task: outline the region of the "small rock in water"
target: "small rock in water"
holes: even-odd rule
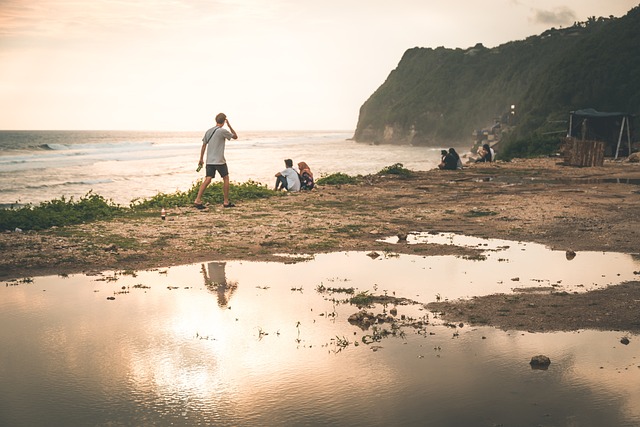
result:
[[[533,356],[530,362],[532,369],[541,369],[546,370],[550,364],[551,362],[549,357],[542,355],[536,355],[538,356]]]
[[[374,251],[375,252],[371,252],[366,255],[370,257],[370,258],[375,259],[379,257],[380,255],[380,254]]]
[[[576,256],[576,252],[572,250],[567,250],[566,253],[566,259],[570,261],[571,260],[573,260]]]
[[[623,345],[627,345],[631,342],[630,341],[627,337],[623,337],[620,341]]]
[[[115,300],[115,297],[111,296],[106,298],[108,299],[106,300]]]
[[[400,233],[397,235],[399,243],[400,242],[406,242],[407,240],[408,234],[406,233]]]

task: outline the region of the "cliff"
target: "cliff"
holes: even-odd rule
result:
[[[514,41],[489,49],[480,44],[467,49],[429,48],[413,48],[405,52],[397,67],[361,107],[354,139],[362,142],[436,145],[470,141],[473,131],[491,126],[497,120],[510,125],[512,141],[534,134],[561,133],[560,121],[566,120],[569,111],[590,107],[603,111],[621,111],[636,113],[640,110],[640,11],[640,5],[621,18],[593,18],[564,29],[552,29],[520,41]]]

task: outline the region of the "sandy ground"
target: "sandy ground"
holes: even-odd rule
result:
[[[542,158],[472,165],[460,171],[439,171],[417,172],[409,179],[393,175],[364,177],[358,184],[320,187],[313,191],[239,203],[232,210],[210,205],[204,212],[189,208],[170,210],[166,222],[157,217],[115,220],[54,229],[42,232],[0,233],[0,279],[107,270],[136,270],[220,259],[283,260],[278,254],[305,254],[349,250],[404,252],[423,255],[470,254],[472,249],[433,244],[397,245],[381,242],[381,238],[415,231],[454,232],[473,236],[543,243],[555,249],[578,251],[590,250],[638,253],[640,249],[640,163],[607,161],[603,167],[579,168],[561,166],[560,159]],[[507,329],[548,330],[591,328],[640,331],[640,282],[630,282],[625,286],[579,295],[546,295],[547,303],[537,294],[499,295],[458,302],[434,303],[429,308],[443,312],[447,320],[493,325]],[[574,316],[563,315],[570,307],[575,309]]]

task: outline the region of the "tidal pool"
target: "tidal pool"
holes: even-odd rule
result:
[[[424,241],[476,246],[485,250],[484,257],[469,259],[449,256],[427,257],[381,253],[343,252],[316,256],[300,263],[285,257],[282,263],[244,262],[211,262],[143,272],[104,272],[98,275],[51,276],[6,283],[0,289],[0,426],[143,425],[297,426],[301,425],[550,426],[640,425],[640,339],[623,331],[586,331],[538,334],[464,325],[446,325],[422,306],[438,298],[455,298],[510,291],[517,287],[550,287],[577,293],[637,278],[640,262],[634,255],[580,252],[569,261],[564,253],[533,244],[467,238],[463,236],[413,233],[406,244]],[[365,310],[397,320],[374,324],[365,329],[347,320],[361,309],[348,301],[355,296],[386,295],[409,300],[374,305]],[[532,370],[529,364],[532,355],[545,354],[553,361],[547,370]],[[630,339],[628,346],[620,343],[622,336]]]

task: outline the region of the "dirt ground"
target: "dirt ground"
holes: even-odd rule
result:
[[[54,229],[41,232],[10,232],[0,234],[0,279],[4,280],[53,274],[66,274],[104,270],[136,270],[213,260],[283,260],[278,254],[311,254],[346,250],[385,251],[425,255],[473,255],[473,249],[433,244],[394,245],[380,241],[385,237],[416,231],[453,232],[472,236],[542,243],[554,249],[581,251],[608,251],[638,253],[640,244],[640,163],[606,161],[603,167],[579,168],[562,166],[558,158],[541,158],[471,165],[463,170],[415,172],[409,179],[395,175],[363,177],[357,185],[321,186],[313,191],[238,203],[236,208],[224,209],[220,206],[210,206],[204,211],[188,208],[169,210],[166,222],[157,217],[115,220]],[[522,330],[555,330],[589,328],[616,329],[640,332],[640,282],[630,282],[624,286],[578,295],[544,295],[523,293],[476,298],[471,301],[432,303],[429,309],[444,312],[445,319]]]

